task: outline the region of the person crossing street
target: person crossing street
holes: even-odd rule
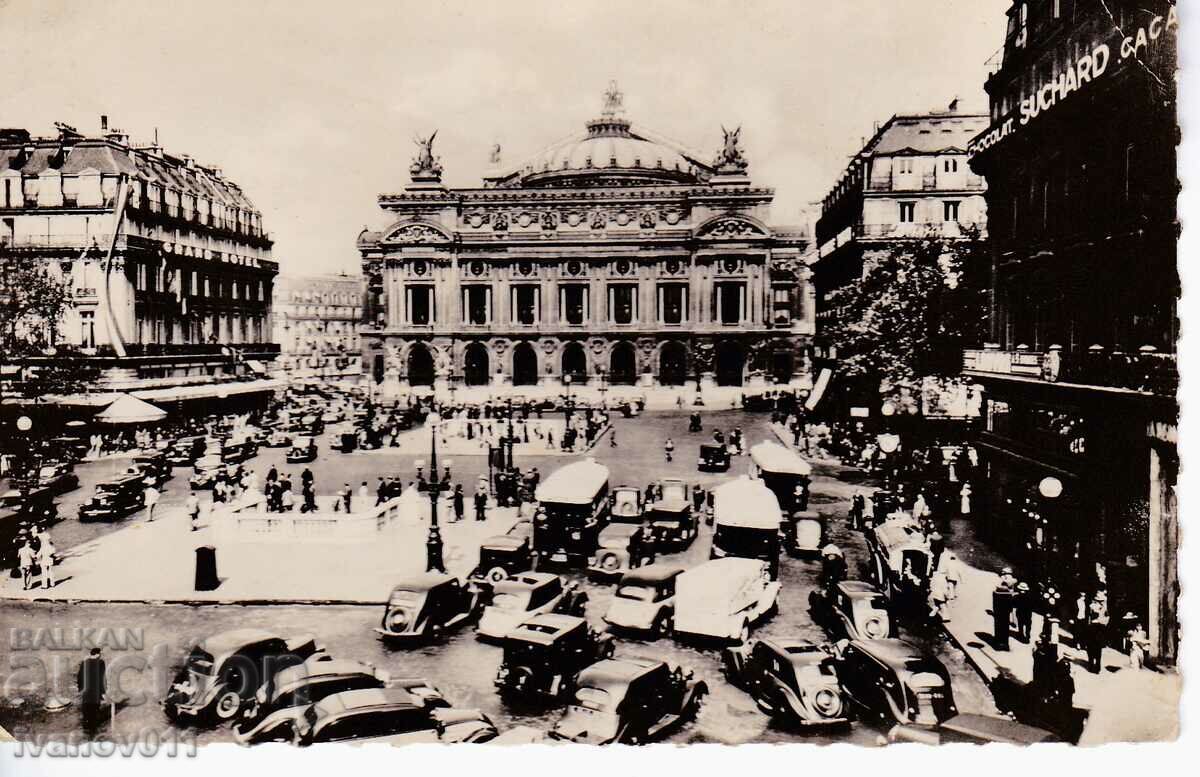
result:
[[[664,447],[665,457],[667,462],[671,462],[673,460],[674,444],[671,438],[667,438]]]

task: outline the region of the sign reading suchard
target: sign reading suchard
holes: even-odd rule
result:
[[[1128,59],[1146,59],[1149,52],[1158,47],[1165,34],[1178,30],[1177,10],[1173,7],[1164,15],[1157,15],[1130,35],[1118,36],[1110,42],[1099,42],[1074,62],[1069,62],[1056,77],[1039,84],[1030,95],[1021,100],[1015,111],[971,141],[968,147],[968,154],[974,156],[1001,141],[1044,112],[1052,110],[1062,99],[1116,70],[1113,58],[1118,65]]]

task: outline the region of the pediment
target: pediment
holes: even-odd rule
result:
[[[697,231],[697,235],[708,238],[727,239],[763,238],[769,236],[768,231],[761,225],[747,218],[735,217],[717,217],[703,224]]]
[[[405,244],[412,245],[446,243],[452,242],[450,236],[439,228],[427,223],[419,222],[409,222],[389,230],[381,242],[393,244]]]

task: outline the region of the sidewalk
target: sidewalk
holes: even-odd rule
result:
[[[402,520],[369,536],[319,540],[258,540],[232,537],[210,525],[191,532],[185,512],[170,510],[153,522],[139,521],[109,535],[64,551],[56,573],[58,584],[52,589],[22,590],[20,578],[0,577],[0,598],[63,601],[181,603],[324,603],[383,604],[397,578],[425,571],[427,520]],[[448,522],[447,511],[439,511],[445,564],[450,574],[465,576],[477,565],[480,544],[486,537],[504,533],[517,521],[515,508],[493,508],[486,521]],[[208,544],[216,548],[217,572],[221,582],[215,591],[194,591],[195,549]]]

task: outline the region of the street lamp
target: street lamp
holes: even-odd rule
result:
[[[446,572],[443,560],[443,543],[438,526],[438,502],[442,492],[449,490],[450,486],[449,477],[449,462],[446,466],[446,477],[439,481],[437,466],[437,452],[436,439],[438,422],[434,416],[430,419],[431,439],[430,480],[427,485],[430,501],[430,527],[426,543],[427,549],[427,572],[437,571],[442,573]]]
[[[573,411],[573,404],[571,390],[571,385],[572,379],[570,375],[566,374],[563,379],[567,392],[564,405],[564,416],[565,422],[569,425],[571,416]]]

